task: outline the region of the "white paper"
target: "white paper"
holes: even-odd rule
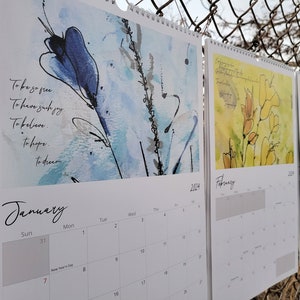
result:
[[[1,153],[1,197],[0,298],[4,300],[115,299],[207,299],[206,228],[204,191],[202,97],[201,40],[198,35],[177,28],[172,24],[135,8],[123,13],[110,1],[85,1],[10,1],[1,12],[1,39],[5,42],[1,50],[1,87],[2,92],[0,149]]]

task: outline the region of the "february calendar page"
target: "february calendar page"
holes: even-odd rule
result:
[[[207,98],[210,147],[209,152],[211,220],[212,274],[212,291],[213,299],[249,299],[298,270],[298,171],[297,167],[298,155],[294,72],[286,66],[231,46],[206,40],[207,78]]]
[[[1,102],[0,173],[1,193],[0,237],[0,280],[1,300],[30,299],[34,300],[179,299],[207,299],[206,226],[204,192],[201,47],[201,39],[197,34],[182,30],[171,23],[131,6],[125,13],[111,1],[10,1],[1,12],[1,40],[5,41],[1,50]]]

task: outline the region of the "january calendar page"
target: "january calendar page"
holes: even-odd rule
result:
[[[289,67],[231,46],[207,40],[205,51],[207,64],[206,73],[207,80],[208,132],[210,143],[209,155],[211,219],[212,293],[214,299],[250,299],[277,282],[296,272],[298,268],[298,176],[297,163],[298,159],[295,90],[295,80],[294,73]]]
[[[201,37],[163,19],[131,6],[124,13],[111,1],[42,1],[9,1],[1,11],[1,83],[0,192],[1,198],[0,233],[0,295],[2,300],[18,300],[23,299],[40,300],[181,299],[207,299],[206,224],[204,193],[202,74]]]

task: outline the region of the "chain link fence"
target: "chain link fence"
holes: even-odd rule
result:
[[[216,40],[246,49],[287,64],[296,69],[300,66],[300,0],[222,0],[157,0],[130,0],[131,4],[144,8],[150,11],[173,21],[180,25],[201,33],[205,36],[210,37]]]
[[[214,0],[138,0],[135,3],[131,0],[130,3],[139,7],[149,10],[154,13],[165,18],[215,40],[237,46],[284,63],[298,70],[300,66],[300,0]],[[300,300],[300,271],[275,285],[251,300]]]

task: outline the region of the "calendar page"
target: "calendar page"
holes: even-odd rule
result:
[[[207,66],[207,80],[208,134],[210,142],[209,152],[211,220],[212,291],[213,299],[250,299],[277,282],[296,272],[298,268],[298,176],[297,164],[298,160],[297,133],[294,72],[286,66],[231,46],[207,40],[205,50]]]
[[[0,298],[4,300],[78,300],[207,299],[206,220],[204,192],[202,76],[201,37],[159,17],[131,6],[124,13],[111,1],[40,0],[24,1],[11,0],[1,11],[1,82],[0,193],[1,197],[0,232]]]

